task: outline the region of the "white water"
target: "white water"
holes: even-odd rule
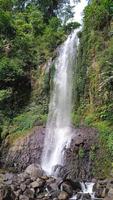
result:
[[[82,189],[81,195],[82,194],[90,194],[90,195],[92,199],[93,200],[94,200],[94,194],[93,189],[94,183],[88,182],[84,183],[81,183]],[[76,200],[77,199],[77,195],[75,195],[70,199],[72,200]],[[82,200],[82,195],[81,198],[80,200]]]
[[[71,137],[72,136],[71,129],[71,112],[72,84],[72,69],[75,62],[77,45],[78,41],[77,36],[77,31],[75,31],[70,35],[69,35],[67,39],[64,44],[63,44],[59,50],[59,55],[55,63],[55,70],[54,81],[53,79],[54,84],[53,91],[51,95],[50,102],[48,120],[46,127],[46,133],[43,152],[42,157],[42,167],[47,174],[49,175],[53,175],[54,173],[54,167],[57,165],[63,165],[63,157],[64,149],[70,145]],[[73,18],[72,21],[76,21],[81,22],[82,16],[82,12],[88,1],[84,0],[80,0],[82,1],[76,5],[76,4],[74,0],[70,0],[70,6],[77,5],[75,6],[77,7],[73,8],[74,14],[75,13]]]

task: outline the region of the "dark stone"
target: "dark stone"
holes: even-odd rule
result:
[[[35,193],[34,189],[26,189],[24,193],[24,195],[28,197],[29,199],[33,199],[34,197],[34,193]]]
[[[73,195],[73,191],[72,186],[68,183],[70,182],[63,182],[61,185],[61,191],[63,191],[67,192],[69,196],[72,196]]]
[[[37,200],[42,199],[44,199],[46,196],[48,199],[49,196],[47,192],[43,192],[39,194],[36,196],[36,198]]]
[[[14,192],[14,193],[16,197],[20,197],[21,194],[22,196],[22,191],[20,189]]]
[[[81,185],[79,181],[73,181],[70,179],[65,179],[64,181],[60,182],[58,186],[61,187],[62,184],[65,183],[71,186],[72,190],[76,191],[77,192],[81,191],[82,189]]]
[[[89,194],[83,194],[82,199],[83,200],[92,200],[91,195]]]
[[[6,186],[4,186],[4,187],[0,189],[0,200],[15,200],[16,197],[14,193],[11,189],[10,187]]]

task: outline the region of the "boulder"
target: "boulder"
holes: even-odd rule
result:
[[[25,197],[26,195],[30,200],[34,198],[35,191],[33,190],[35,189],[26,189],[24,193]]]
[[[20,186],[21,191],[24,192],[26,188],[26,184],[22,183]]]
[[[44,186],[45,182],[45,181],[39,178],[37,179],[35,180],[37,181],[32,182],[31,185],[32,188],[39,188]]]
[[[108,193],[108,197],[112,198],[113,200],[113,188],[110,188],[109,192]]]
[[[65,183],[66,183],[68,186],[69,184],[72,189],[73,190],[77,192],[81,191],[82,189],[81,183],[78,181],[73,181],[70,179],[65,179],[64,181],[60,181],[59,186],[60,188],[62,184]]]
[[[68,183],[70,182],[63,182],[60,187],[61,187],[61,191],[66,191],[64,192],[68,193],[69,196],[72,196],[73,195],[73,191],[72,186]]]
[[[24,195],[20,195],[19,198],[19,200],[29,200],[29,198],[28,197]]]
[[[67,192],[64,191],[60,192],[60,193],[58,197],[58,200],[68,200],[69,198],[69,196]]]
[[[39,177],[43,176],[43,172],[44,173],[40,165],[36,164],[32,164],[28,166],[25,171],[26,174],[30,175],[31,178],[35,180],[36,179]]]
[[[95,197],[98,198],[105,198],[107,196],[108,190],[109,190],[107,184],[108,186],[108,181],[106,178],[105,180],[101,180],[97,181],[98,182],[94,185],[93,190],[95,193]]]
[[[113,200],[113,198],[107,197],[106,197],[102,200]],[[98,200],[98,199],[97,198],[97,200]]]
[[[19,189],[20,190],[14,191],[14,193],[16,197],[20,197],[22,195],[22,191]]]

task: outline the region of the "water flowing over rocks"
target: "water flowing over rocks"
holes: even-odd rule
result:
[[[36,174],[36,177],[34,177],[34,165],[36,171],[36,167],[38,172],[39,168],[39,164],[37,167],[34,163],[26,168],[23,173],[18,173],[18,174],[3,172],[5,173],[0,174],[0,200],[41,200],[39,199],[46,200],[70,200],[68,199],[85,200],[113,200],[113,179],[103,180],[98,180],[95,184],[93,188],[93,189],[95,193],[95,198],[92,198],[92,196],[89,190],[88,191],[86,185],[89,183],[80,183],[82,182],[76,180],[72,181],[71,179],[67,179],[67,178],[64,180],[60,178],[57,178],[44,175],[42,176]],[[84,187],[86,187],[86,190],[84,190],[82,186],[84,184]],[[99,194],[98,192],[102,187],[102,190]],[[103,196],[103,190],[107,190],[106,191]],[[76,198],[73,197],[73,195],[76,195]]]
[[[34,166],[35,166],[35,172],[37,167],[37,173],[39,169],[39,166],[38,166],[31,164],[33,165],[28,166],[26,170],[22,173],[17,174],[9,173],[2,174],[2,180],[0,183],[0,200],[40,200],[38,199],[49,200],[55,200],[55,198],[58,200],[66,200],[73,195],[73,192],[78,190],[77,186],[77,184],[75,188],[73,188],[73,184],[75,184],[71,181],[67,180],[64,181],[60,179],[61,183],[59,185],[59,179],[53,177],[41,176],[36,173],[34,178]]]
[[[41,155],[43,147],[43,143],[45,131],[45,128],[41,127],[36,127],[29,135],[25,136],[14,143],[8,146],[8,139],[2,146],[1,161],[3,168],[9,168],[16,172],[16,174],[12,173],[2,173],[0,176],[0,200],[7,200],[7,194],[11,200],[15,199],[16,200],[38,200],[40,199],[45,200],[49,200],[70,199],[75,194],[77,200],[91,200],[91,195],[87,193],[84,194],[80,192],[84,190],[81,185],[81,181],[91,181],[91,180],[95,183],[93,189],[95,193],[95,200],[101,199],[106,200],[113,200],[113,181],[112,174],[110,179],[100,180],[96,180],[92,175],[92,166],[93,164],[90,158],[90,152],[92,145],[96,143],[98,139],[98,134],[96,130],[91,128],[83,127],[76,129],[72,128],[73,135],[70,147],[65,148],[64,155],[64,166],[56,166],[55,168],[57,172],[57,178],[52,177],[48,177],[42,169],[40,165],[41,161]],[[5,152],[5,156],[3,156]]]
[[[65,177],[74,180],[77,179],[75,178],[87,180],[92,178],[91,170],[92,168],[92,162],[90,158],[90,152],[92,145],[96,143],[98,139],[98,135],[96,130],[95,129],[82,127],[83,128],[78,128],[76,129],[72,128],[72,133],[73,135],[70,147],[64,149],[64,166],[57,166],[55,167],[57,172],[58,177],[66,178]],[[41,127],[36,127],[31,133],[23,138],[21,138],[10,146],[8,146],[8,142],[7,140],[3,146],[2,145],[1,158],[1,162],[3,167],[8,168],[13,168],[14,171],[20,172],[22,171],[31,164],[40,164],[41,162],[41,157],[45,132],[45,128]],[[42,173],[39,168],[38,173]],[[38,172],[34,170],[34,174]]]

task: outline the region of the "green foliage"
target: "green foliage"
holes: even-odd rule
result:
[[[91,147],[90,154],[90,158],[93,162],[96,158],[96,145],[92,145]]]
[[[78,154],[80,158],[83,158],[84,156],[84,149],[81,147],[80,146]]]
[[[65,33],[66,31],[68,34],[72,32],[72,30],[76,29],[80,27],[80,24],[77,22],[71,22],[69,23],[65,25],[64,26]]]
[[[100,3],[95,2],[97,1],[92,1],[92,3],[88,6],[87,6],[85,10],[85,14],[86,16],[84,21],[87,25],[87,28],[89,25],[89,27],[93,26],[91,27],[95,30],[100,30],[104,28],[102,27],[104,27],[107,22],[108,24],[109,16],[109,10],[107,8],[106,4],[110,3],[109,2],[109,0],[105,1],[107,0],[102,1],[104,0],[101,0]]]
[[[3,57],[2,59],[1,57],[0,68],[0,81],[5,80],[6,82],[12,80],[12,81],[18,76],[22,75],[22,71],[23,73],[21,66],[22,68],[22,62],[16,58],[14,58],[12,59]]]
[[[9,97],[11,95],[12,91],[10,88],[6,90],[0,90],[0,101],[1,101],[7,97]]]
[[[91,127],[95,127],[99,132],[99,141],[97,149],[91,150],[90,155],[92,161],[94,162],[93,167],[93,175],[100,177],[104,177],[108,176],[111,168],[111,164],[113,161],[112,154],[113,156],[113,127],[112,123],[113,119],[113,105],[112,101],[113,97],[113,34],[112,36],[113,28],[113,0],[99,0],[101,1],[92,0],[88,5],[85,10],[84,15],[84,24],[82,32],[79,33],[80,42],[79,49],[78,58],[76,67],[74,80],[75,90],[75,112],[81,116],[80,124],[84,124]]]
[[[14,128],[13,132],[20,132],[20,131],[24,132],[26,130],[33,128],[34,125],[36,125],[34,124],[38,122],[39,125],[41,125],[45,124],[47,119],[47,115],[45,113],[44,115],[39,113],[41,113],[41,109],[42,108],[38,107],[36,108],[34,109],[36,110],[33,110],[25,112],[20,115],[19,115],[13,119],[13,124],[11,125],[15,125],[12,127]]]
[[[84,120],[84,123],[89,126],[93,124],[95,121],[96,120],[96,116],[95,115],[91,113],[92,114],[87,115]]]
[[[63,26],[58,18],[55,13],[55,9],[57,9],[58,1],[46,1],[34,0],[30,1],[22,0],[0,0],[0,129],[2,132],[3,138],[12,132],[23,132],[28,129],[32,128],[35,123],[40,125],[45,124],[47,119],[48,103],[50,86],[52,81],[52,74],[50,71],[47,75],[44,71],[43,67],[46,61],[51,57],[55,56],[54,49],[65,40],[66,34]]]
[[[48,26],[45,28],[44,33],[41,39],[41,49],[43,48],[45,50],[44,53],[47,58],[50,56],[51,56],[51,54],[56,47],[62,42],[63,42],[63,41],[65,37],[63,29],[61,26],[61,22],[55,17],[51,18],[53,19],[50,19]]]
[[[75,114],[73,111],[72,116],[72,121],[73,125],[77,127],[78,126],[80,125],[81,120],[81,116],[79,114]]]

